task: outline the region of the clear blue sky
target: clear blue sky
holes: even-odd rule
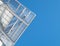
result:
[[[18,41],[15,46],[60,46],[60,0],[19,0],[20,2],[38,15],[36,17],[34,20],[31,24],[26,30],[19,40]]]

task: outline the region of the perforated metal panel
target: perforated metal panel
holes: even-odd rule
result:
[[[36,15],[34,13],[24,6],[17,0],[2,0],[3,4],[0,4],[0,19],[1,31],[0,36],[1,36],[0,40],[1,38],[2,40],[3,41],[5,41],[5,40],[3,40],[3,38],[4,37],[6,36],[6,38],[4,39],[7,39],[9,40],[6,40],[6,43],[5,44],[8,42],[8,44],[11,42],[10,46],[13,42],[14,45],[16,42],[25,30],[30,24],[35,17]],[[2,33],[3,35],[3,37],[2,37]],[[8,46],[7,44],[6,46]]]

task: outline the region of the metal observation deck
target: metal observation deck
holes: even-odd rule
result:
[[[14,45],[16,42],[18,40],[25,30],[30,24],[35,17],[37,15],[24,6],[17,0],[0,0],[0,44],[3,44],[0,46],[14,46]]]

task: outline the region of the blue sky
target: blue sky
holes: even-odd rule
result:
[[[37,16],[36,17],[29,27],[28,27],[24,33],[18,41],[15,46],[60,46],[60,0],[19,0],[20,2],[31,10],[36,13]]]

